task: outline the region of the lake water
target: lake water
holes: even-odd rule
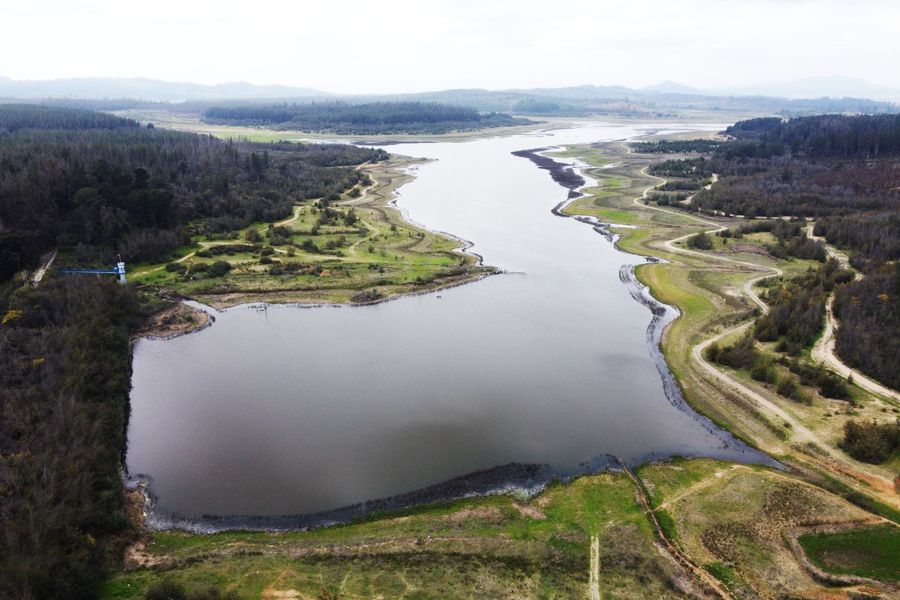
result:
[[[438,159],[418,167],[416,179],[401,188],[398,203],[416,223],[470,240],[485,262],[509,272],[460,287],[366,307],[239,307],[217,314],[213,327],[171,340],[140,340],[135,347],[127,462],[130,473],[149,477],[158,515],[279,515],[312,513],[409,492],[475,471],[509,463],[541,464],[561,474],[591,469],[584,464],[610,453],[632,463],[649,456],[702,455],[751,461],[760,458],[666,396],[647,338],[650,310],[634,300],[618,276],[622,265],[643,263],[642,258],[620,252],[587,224],[550,214],[568,192],[529,161],[509,154],[520,149],[634,137],[640,128],[587,124],[573,129],[457,143],[406,144],[389,148],[395,153]]]

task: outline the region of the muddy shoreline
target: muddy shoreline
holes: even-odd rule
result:
[[[126,489],[142,493],[144,500],[144,527],[155,530],[181,530],[201,534],[209,534],[234,530],[257,531],[299,531],[347,523],[381,512],[402,510],[438,502],[447,502],[470,497],[507,493],[532,496],[542,491],[548,484],[558,481],[569,481],[579,476],[609,471],[622,471],[625,463],[618,457],[602,454],[569,470],[558,469],[546,464],[528,464],[512,463],[474,472],[414,491],[389,497],[366,501],[319,513],[265,516],[237,515],[193,515],[170,512],[159,507],[151,490],[152,478],[144,475],[126,476]]]

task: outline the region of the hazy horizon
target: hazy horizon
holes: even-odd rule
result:
[[[862,79],[878,86],[900,89],[900,74],[890,67],[890,57],[900,55],[900,5],[888,1],[862,0],[851,11],[835,0],[792,0],[635,2],[624,6],[610,2],[571,2],[562,10],[548,14],[542,2],[501,0],[487,5],[473,1],[420,3],[397,0],[376,5],[355,0],[280,6],[276,3],[256,3],[254,12],[234,1],[180,3],[160,0],[149,14],[137,6],[106,0],[89,0],[76,5],[58,0],[40,0],[26,4],[0,0],[5,26],[0,51],[17,59],[3,66],[1,76],[22,80],[104,77],[139,78],[210,84],[240,82],[301,87],[342,94],[406,93],[461,88],[501,89],[616,84],[636,89],[668,80],[703,90],[721,90],[818,77],[844,76]]]

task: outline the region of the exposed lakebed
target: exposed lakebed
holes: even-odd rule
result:
[[[363,307],[242,306],[216,314],[216,324],[198,333],[169,340],[140,340],[135,347],[127,462],[131,475],[146,477],[156,500],[150,524],[165,525],[292,527],[346,518],[368,511],[507,486],[536,486],[552,478],[604,468],[612,454],[631,464],[650,458],[682,454],[754,461],[762,458],[686,408],[654,345],[660,327],[647,328],[652,316],[658,324],[672,317],[671,309],[657,304],[632,280],[631,269],[645,259],[620,252],[587,224],[550,213],[568,194],[546,172],[511,152],[533,148],[628,138],[641,132],[631,127],[588,124],[570,129],[458,143],[405,144],[396,152],[436,160],[418,167],[415,180],[401,188],[398,204],[415,222],[471,241],[486,263],[507,273],[460,287]],[[258,519],[199,518],[203,516],[252,515]]]

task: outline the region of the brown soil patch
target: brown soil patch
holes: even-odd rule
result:
[[[497,507],[482,507],[480,508],[468,508],[452,513],[448,518],[455,526],[465,521],[476,519],[484,520],[495,523],[502,521],[502,513]]]
[[[150,554],[146,549],[146,540],[140,540],[126,548],[124,560],[124,567],[126,571],[152,567],[165,564],[169,561],[169,556]]]
[[[540,520],[546,519],[546,515],[536,506],[529,504],[525,504],[513,503],[512,505],[522,516]]]
[[[171,338],[198,330],[210,324],[210,315],[204,311],[193,308],[185,304],[179,302],[151,316],[147,326],[138,333],[138,337]]]

